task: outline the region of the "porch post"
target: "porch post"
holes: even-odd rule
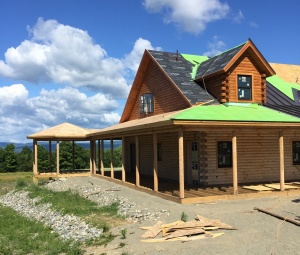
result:
[[[60,166],[59,161],[60,163],[59,153],[60,155],[59,150],[59,140],[57,140],[56,147],[56,154],[57,164],[57,168],[56,171],[58,176],[60,173]]]
[[[236,133],[234,130],[232,140],[232,156],[233,174],[233,194],[238,194],[238,186],[237,169],[237,142]]]
[[[98,152],[97,156],[98,160],[98,171],[100,174],[101,164],[101,155],[100,157],[101,153],[100,141],[99,138],[97,143],[98,147]]]
[[[139,188],[140,184],[140,180],[139,165],[139,141],[138,136],[135,136],[135,140],[136,152],[136,156],[135,154],[136,158],[136,186],[138,186]]]
[[[280,190],[283,191],[285,190],[284,171],[284,144],[283,131],[280,131],[279,138],[279,150],[280,158],[279,156],[280,162]]]
[[[181,129],[180,128],[178,136],[179,154],[179,194],[181,199],[185,198],[184,197],[184,149],[183,134],[183,130]]]
[[[49,144],[49,169],[51,173],[52,171],[52,143],[50,139]]]
[[[126,178],[125,165],[125,139],[126,138],[122,137],[122,181],[125,182],[126,182]]]
[[[158,173],[157,154],[157,133],[154,133],[153,136],[153,169],[154,185],[154,191],[158,191],[158,176],[157,171]]]
[[[33,154],[34,152],[33,159],[33,179],[34,183],[37,183],[38,182],[38,178],[34,176],[38,174],[38,164],[37,160],[38,162],[37,147],[37,140],[34,139],[33,142]]]
[[[101,175],[104,176],[104,139],[101,139]]]
[[[92,160],[93,164],[93,174],[96,174],[96,140],[93,140],[93,162]]]
[[[113,158],[113,154],[114,150],[113,145],[113,140],[111,137],[110,142],[110,164],[111,174],[111,178],[114,178],[114,171]]]

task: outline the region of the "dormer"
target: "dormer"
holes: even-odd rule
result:
[[[266,78],[275,74],[275,72],[250,39],[247,42],[227,51],[222,53],[203,62],[199,65],[196,75],[195,80],[199,85],[205,89],[222,103],[229,102],[235,102],[260,103],[258,104],[266,103]]]

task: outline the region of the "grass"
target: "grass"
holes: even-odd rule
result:
[[[184,212],[183,211],[181,215],[181,219],[183,222],[187,222],[188,219],[188,215]]]
[[[51,254],[81,255],[83,247],[93,245],[105,245],[112,241],[116,236],[109,231],[113,226],[121,225],[125,222],[124,218],[118,215],[118,203],[114,203],[109,206],[100,207],[94,202],[79,196],[78,194],[70,191],[62,192],[55,192],[45,189],[44,187],[32,184],[32,173],[0,173],[0,196],[16,188],[28,190],[31,197],[41,197],[39,203],[51,203],[53,209],[65,214],[71,214],[79,216],[86,222],[98,228],[103,228],[104,232],[102,236],[94,240],[90,240],[83,244],[62,241],[57,234],[51,233],[51,229],[43,226],[41,223],[28,220],[9,208],[4,207],[0,205],[0,255],[39,254]]]

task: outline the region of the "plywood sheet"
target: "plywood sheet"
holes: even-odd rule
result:
[[[273,189],[280,190],[280,184],[265,184],[266,187],[273,188]],[[286,189],[299,189],[299,187],[294,185],[289,185],[285,184],[284,187]]]
[[[247,186],[242,186],[242,188],[256,191],[270,191],[274,190],[274,188],[263,186],[265,185],[249,185]]]

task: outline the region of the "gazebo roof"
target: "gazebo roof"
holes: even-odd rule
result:
[[[90,130],[81,127],[68,123],[63,123],[61,124],[41,131],[31,135],[27,136],[28,139],[41,139],[54,140],[58,139],[65,140],[89,140],[86,135],[90,133]]]

